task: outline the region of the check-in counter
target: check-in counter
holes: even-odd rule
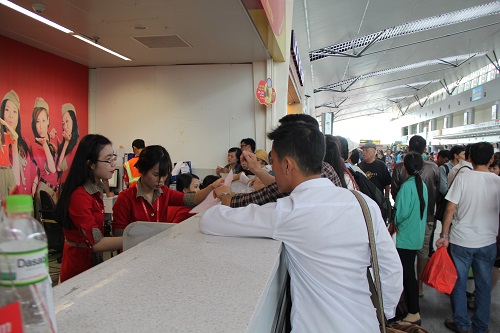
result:
[[[199,217],[195,216],[168,229],[91,269],[55,287],[54,294],[59,332],[257,332],[255,333],[282,331],[286,308],[286,283],[287,275],[282,253],[282,243],[269,239],[224,237],[205,235],[200,232],[198,225]]]

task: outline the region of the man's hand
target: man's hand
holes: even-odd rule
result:
[[[231,193],[231,191],[230,187],[225,185],[221,185],[213,190],[214,196],[215,197],[221,199],[223,193]]]
[[[257,159],[256,155],[248,151],[243,151],[241,157],[241,158],[246,160],[248,165],[248,169],[253,173],[255,174],[257,171],[261,169],[261,166]]]
[[[447,238],[439,238],[436,242],[437,249],[438,248],[443,247],[443,245],[446,249],[447,248],[449,244],[449,239]]]

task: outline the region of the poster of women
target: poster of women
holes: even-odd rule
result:
[[[88,79],[89,71],[87,67],[0,36],[0,66],[3,78],[0,83],[0,201],[12,193],[33,195],[36,218],[40,207],[40,196],[46,196],[56,204],[61,189],[64,184],[80,138],[88,133]]]

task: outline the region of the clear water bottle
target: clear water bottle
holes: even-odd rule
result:
[[[57,331],[54,311],[52,285],[48,269],[48,253],[47,238],[42,225],[32,217],[33,211],[33,198],[28,195],[11,195],[6,198],[6,217],[0,218],[0,307],[14,302],[19,301],[21,308],[24,333],[38,332],[48,332],[53,333]]]

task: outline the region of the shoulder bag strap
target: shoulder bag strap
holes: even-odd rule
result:
[[[454,177],[448,187],[449,188],[450,188],[455,179],[458,175],[461,169],[465,168],[469,168],[467,169],[472,170],[470,167],[466,166],[461,166],[463,167],[460,167],[456,174],[455,173]]]
[[[368,233],[369,243],[370,248],[371,252],[373,273],[374,273],[375,285],[369,270],[367,267],[367,277],[372,295],[372,301],[377,310],[377,314],[381,330],[381,332],[386,333],[386,322],[384,312],[383,304],[383,300],[381,292],[381,286],[375,240],[374,236],[374,232],[371,215],[369,209],[365,200],[359,192],[351,190],[352,193],[354,194],[361,206],[365,221]]]

